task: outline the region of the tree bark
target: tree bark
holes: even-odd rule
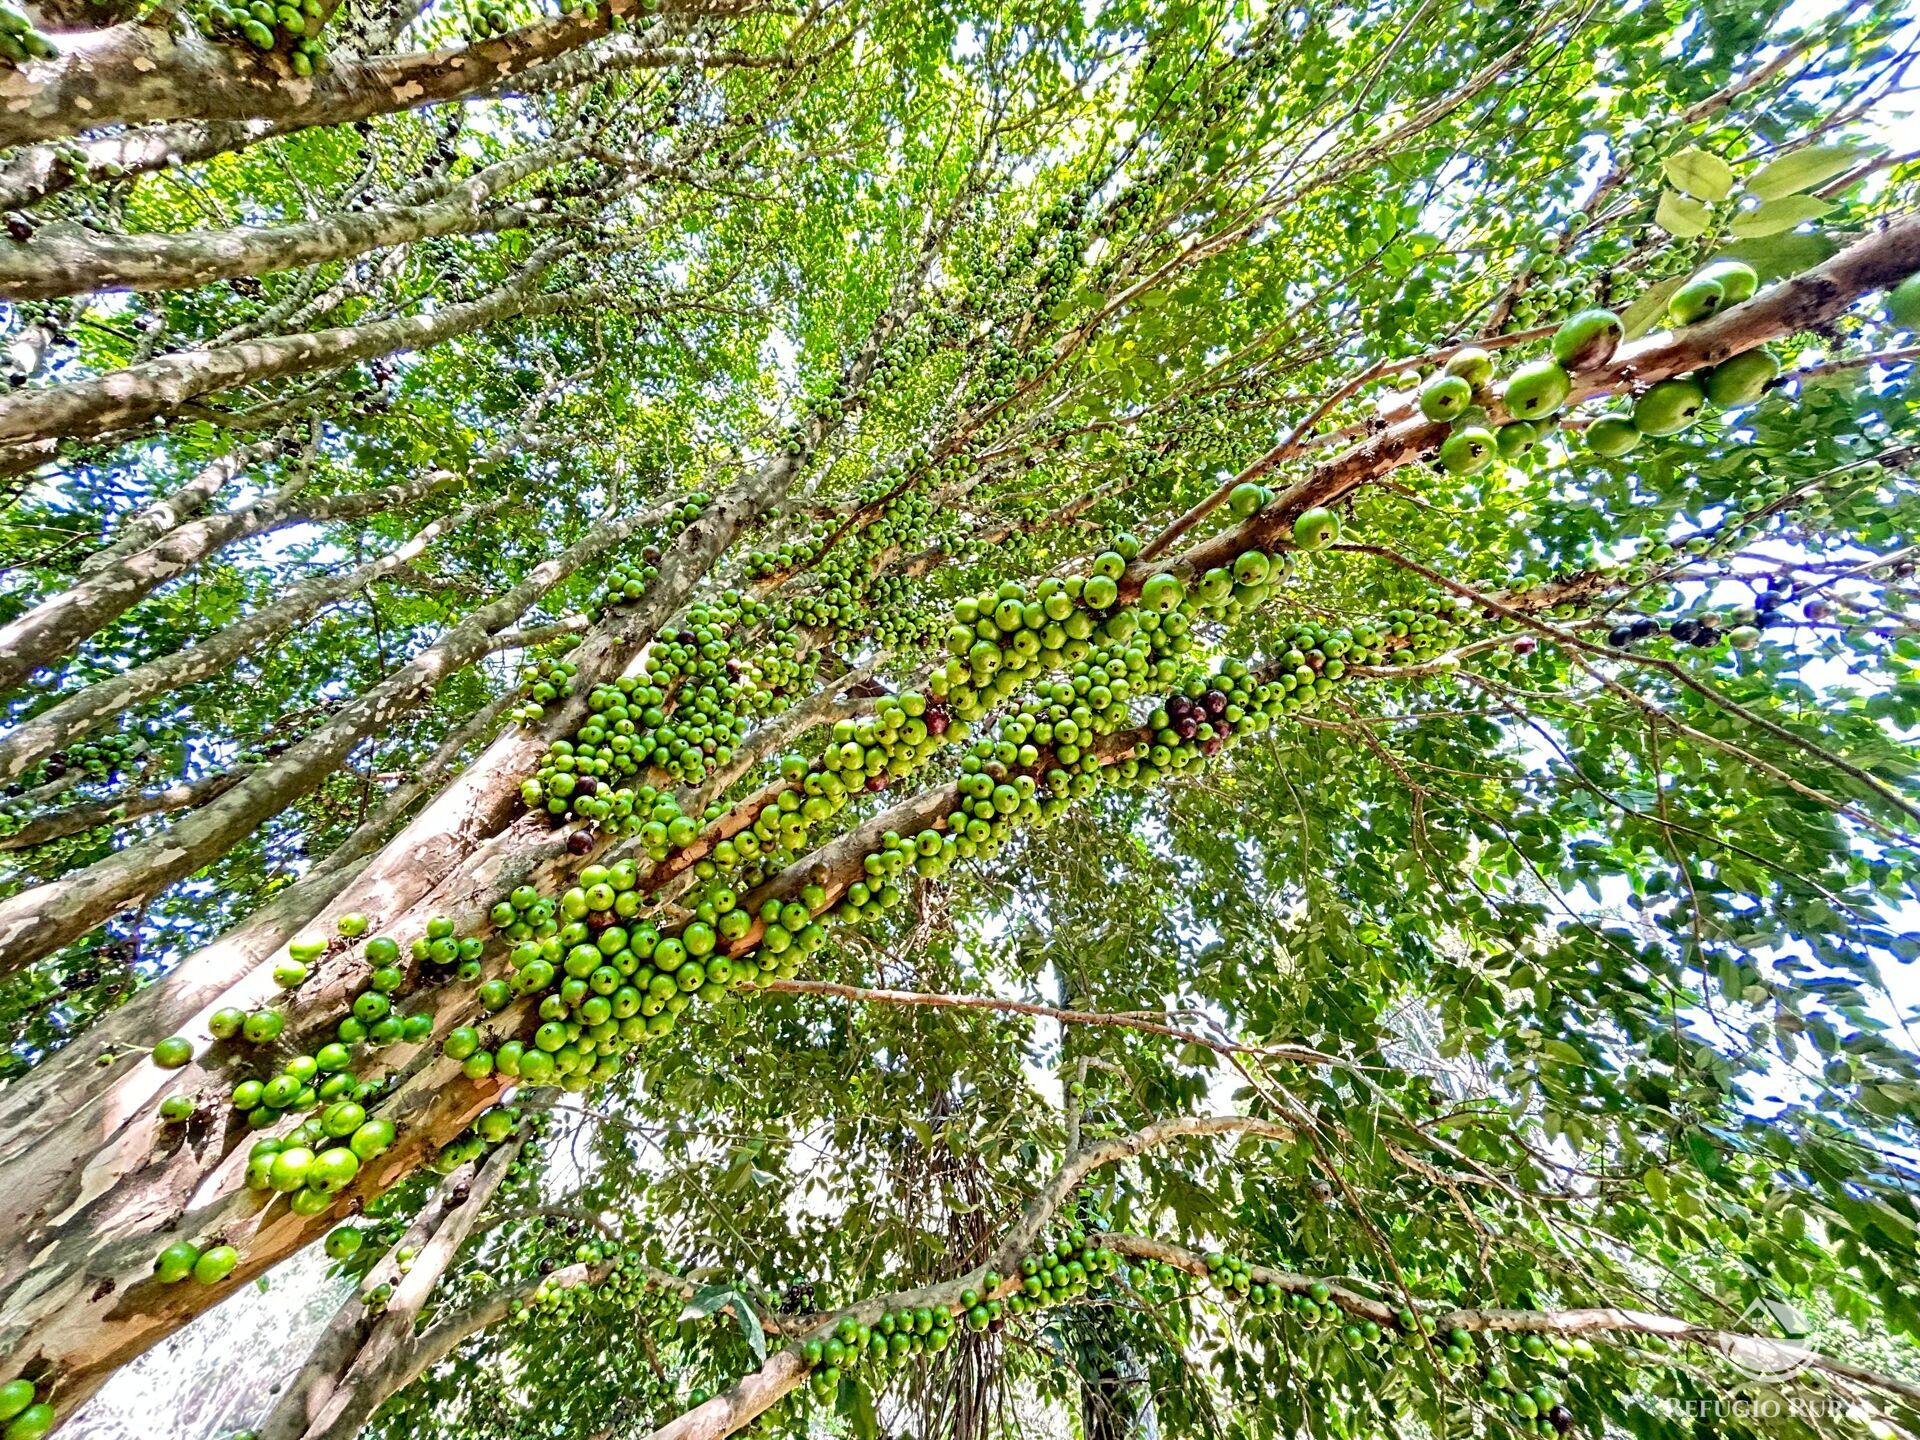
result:
[[[484,655],[492,632],[513,622],[545,592],[632,532],[634,520],[597,525],[563,554],[543,562],[502,597],[474,611],[439,640],[270,764],[151,842],[122,851],[50,883],[0,901],[0,975],[7,974],[70,943],[114,915],[218,858],[235,842],[324,781],[366,736],[399,716],[436,684]]]
[[[1885,290],[1920,270],[1920,214],[1910,213],[1893,220],[1821,264],[1761,291],[1758,295],[1703,322],[1670,332],[1660,332],[1619,350],[1607,364],[1574,374],[1568,406],[1598,395],[1628,393],[1664,379],[1715,365],[1734,355],[1826,323],[1863,296]],[[1120,599],[1133,600],[1149,576],[1164,570],[1195,576],[1215,567],[1229,566],[1246,549],[1271,549],[1288,543],[1294,521],[1308,508],[1334,505],[1358,488],[1431,456],[1449,433],[1449,426],[1414,413],[1312,470],[1255,515],[1176,555],[1130,563],[1119,582]],[[1495,422],[1508,417],[1497,400],[1489,409]]]
[[[46,755],[91,732],[134,705],[227,670],[250,653],[325,606],[344,600],[412,562],[439,538],[507,505],[504,498],[429,523],[394,550],[343,575],[318,575],[293,586],[280,599],[218,631],[205,640],[75,691],[0,737],[0,783],[15,778]]]
[[[108,543],[80,561],[76,571],[82,576],[90,575],[146,548],[185,521],[198,514],[234,477],[234,472],[218,463],[205,467],[191,480],[139,512],[123,524]]]
[[[134,1169],[147,1152],[148,1138],[139,1130],[161,1093],[180,1079],[145,1062],[146,1049],[157,1035],[204,1032],[206,1019],[261,963],[319,914],[362,870],[401,816],[421,797],[435,790],[469,745],[491,730],[518,696],[510,690],[451,733],[412,779],[397,789],[318,865],[256,910],[241,925],[181,963],[165,978],[139,992],[25,1077],[0,1091],[0,1237],[24,1235],[49,1215],[78,1202],[86,1177],[112,1173],[120,1163]],[[4,1273],[4,1241],[0,1241],[0,1273]]]
[[[259,502],[182,524],[144,550],[104,566],[0,628],[0,694],[19,685],[35,670],[50,666],[168,580],[176,578],[224,546],[287,525],[311,521],[362,518],[411,503],[457,483],[459,475],[440,470],[394,486],[333,497],[301,498],[302,476]],[[215,464],[238,469],[272,451],[274,442],[241,450]]]
[[[223,545],[252,532],[245,528],[278,505],[290,505],[304,479],[296,479],[274,496],[246,509],[230,511],[171,530],[146,548],[93,567],[77,584],[41,602],[0,628],[0,694],[13,689],[37,669],[48,667],[162,583]],[[279,442],[265,442],[234,451],[203,468],[186,488],[209,496],[251,465],[277,452]]]
[[[191,781],[181,781],[158,790],[142,791],[136,786],[106,798],[38,816],[13,833],[0,836],[0,852],[24,851],[110,823],[119,824],[134,819],[196,807],[213,799],[241,781],[252,767],[239,767]]]
[[[69,221],[44,226],[25,242],[0,239],[0,295],[23,299],[118,291],[152,291],[191,288],[219,281],[321,264],[428,238],[519,228],[538,220],[538,212],[524,207],[487,208],[496,197],[528,177],[582,153],[587,146],[578,142],[542,147],[479,172],[431,204],[390,205],[277,226],[250,226],[169,234],[116,234],[91,230]]]
[[[572,302],[567,294],[538,296],[534,287],[573,244],[563,241],[538,251],[515,277],[478,300],[452,305],[432,313],[234,344],[207,350],[178,352],[93,378],[20,391],[0,399],[0,442],[95,435],[140,423],[209,393],[340,367],[376,357],[425,348],[514,316],[548,314]]]
[[[545,19],[502,36],[437,51],[345,60],[307,78],[286,72],[279,57],[261,57],[208,40],[192,27],[129,22],[103,30],[59,35],[59,57],[7,70],[0,78],[0,148],[52,140],[110,126],[189,120],[271,125],[277,134],[426,106],[485,92],[534,66],[572,51],[610,32],[610,17],[641,14],[639,0],[615,0],[582,15]],[[746,13],[749,7],[724,0],[667,0],[658,10],[668,16],[721,16]]]
[[[384,1282],[395,1286],[383,1312],[369,1312],[359,1295],[349,1298],[337,1312],[298,1373],[281,1389],[270,1414],[256,1429],[261,1440],[297,1440],[311,1430],[338,1424],[351,1415],[361,1423],[385,1396],[371,1383],[398,1350],[407,1347],[424,1304],[457,1255],[523,1146],[515,1139],[497,1147],[480,1167],[463,1166],[445,1177],[423,1212],[399,1243],[366,1277],[361,1293]],[[394,1257],[402,1247],[413,1250],[412,1266],[402,1276]]]

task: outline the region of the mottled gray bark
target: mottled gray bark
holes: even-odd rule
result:
[[[82,576],[90,575],[145,548],[186,520],[199,513],[231,480],[236,472],[217,463],[205,467],[186,483],[134,515],[121,526],[108,544],[80,561],[76,572]]]
[[[490,90],[512,76],[578,48],[609,32],[611,17],[639,14],[638,0],[615,0],[586,14],[548,18],[499,37],[438,51],[345,60],[309,77],[293,76],[278,56],[261,56],[210,41],[189,26],[134,24],[58,36],[59,57],[0,72],[0,146],[25,145],[110,126],[186,120],[269,123],[281,133],[300,127],[335,124],[461,98]],[[667,16],[714,16],[744,13],[750,7],[727,0],[668,0],[658,9]]]
[[[424,348],[517,315],[548,313],[570,302],[567,296],[536,296],[540,278],[573,246],[563,241],[537,252],[514,278],[478,300],[448,306],[433,313],[246,342],[206,350],[175,353],[94,378],[21,391],[0,398],[0,442],[94,435],[139,423],[199,397],[222,390],[341,367],[367,359]]]
[[[260,502],[184,523],[145,549],[103,567],[0,628],[0,694],[21,684],[34,670],[52,665],[162,584],[182,574],[228,544],[288,525],[313,520],[359,518],[408,504],[458,481],[458,476],[444,470],[378,490],[303,501],[300,494],[305,479],[297,478]],[[272,442],[243,449],[214,463],[236,472],[278,448]]]
[[[195,807],[217,797],[245,777],[252,767],[240,767],[191,781],[181,781],[153,791],[134,786],[116,795],[37,816],[17,831],[0,837],[0,852],[23,851],[103,825],[118,824],[131,820]]]
[[[278,600],[239,619],[200,642],[86,686],[0,736],[0,783],[18,776],[44,756],[97,729],[127,709],[159,695],[225,671],[258,648],[325,606],[335,604],[394,574],[426,551],[436,540],[504,507],[510,501],[504,497],[428,523],[395,549],[344,574],[322,574],[294,584]]]
[[[173,1075],[144,1062],[147,1049],[158,1035],[204,1030],[205,1020],[230,989],[319,914],[356,878],[408,810],[441,785],[470,745],[492,732],[517,696],[508,690],[453,731],[411,779],[394,789],[327,857],[214,943],[190,955],[162,980],[140,991],[27,1076],[0,1091],[0,1234],[24,1235],[33,1217],[45,1215],[55,1195],[71,1200],[83,1172],[57,1162],[109,1153],[147,1120],[158,1093],[173,1083]]]
[[[126,290],[146,291],[191,288],[217,281],[321,264],[433,237],[519,228],[538,221],[540,209],[521,206],[489,207],[494,198],[531,175],[580,154],[582,145],[544,146],[488,168],[451,187],[444,197],[429,204],[385,206],[277,226],[249,226],[168,234],[117,234],[93,230],[69,221],[44,226],[27,241],[0,240],[0,296],[19,299]]]
[[[0,901],[0,975],[8,974],[67,945],[121,911],[151,896],[215,859],[282,809],[320,785],[367,735],[397,719],[435,685],[487,653],[490,634],[514,621],[546,591],[625,537],[634,526],[631,520],[598,525],[562,554],[541,563],[499,599],[474,611],[436,642],[238,786],[152,840],[114,854],[56,880]]]

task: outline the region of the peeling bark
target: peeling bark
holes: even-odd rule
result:
[[[136,424],[210,393],[344,366],[372,358],[428,347],[511,317],[552,313],[573,301],[567,294],[537,296],[537,282],[572,246],[568,241],[538,251],[515,277],[478,300],[452,305],[432,313],[172,354],[94,378],[21,391],[0,398],[0,442],[94,435]]]
[[[479,172],[430,204],[385,206],[276,226],[250,226],[169,234],[114,234],[63,221],[42,227],[27,242],[0,240],[0,296],[19,299],[129,290],[150,291],[191,288],[219,281],[326,263],[428,238],[521,228],[541,218],[537,210],[514,206],[487,208],[494,198],[530,176],[583,153],[584,144],[542,147]]]
[[[175,31],[158,24],[126,23],[104,30],[58,35],[59,56],[0,73],[0,147],[57,139],[112,125],[184,120],[271,123],[280,133],[430,105],[485,92],[529,68],[568,53],[608,33],[612,15],[624,18],[646,13],[639,0],[612,0],[608,6],[582,15],[546,19],[499,37],[438,51],[346,60],[309,77],[295,77],[278,56],[261,57],[210,41],[187,24]],[[746,13],[749,7],[726,0],[668,0],[657,8],[665,17],[724,16]]]
[[[345,574],[316,576],[292,586],[280,599],[248,615],[199,642],[80,689],[0,737],[0,783],[17,777],[46,755],[86,735],[136,704],[227,670],[250,653],[324,607],[353,596],[381,578],[392,575],[423,553],[434,541],[506,506],[506,497],[427,524],[399,547]]]
[[[456,483],[458,475],[440,470],[391,487],[331,497],[301,499],[304,477],[298,477],[258,503],[184,523],[147,548],[101,567],[69,589],[50,597],[0,629],[0,694],[21,684],[34,670],[50,666],[168,580],[174,579],[228,544],[302,521],[361,518],[411,503]],[[278,442],[267,442],[232,453],[214,464],[231,475],[278,450]]]
[[[474,611],[438,641],[241,784],[148,843],[116,853],[47,884],[0,901],[0,976],[56,951],[120,912],[216,859],[235,842],[324,781],[368,734],[396,719],[438,683],[486,654],[491,633],[515,620],[545,592],[631,532],[633,520],[597,526],[561,555],[543,562],[501,598]]]

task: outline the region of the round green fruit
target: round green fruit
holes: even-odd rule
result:
[[[1530,362],[1516,369],[1508,381],[1503,398],[1507,409],[1514,419],[1537,420],[1554,414],[1565,404],[1571,389],[1571,378],[1558,362],[1549,358]]]
[[[1555,360],[1570,372],[1604,364],[1611,358],[1624,337],[1624,326],[1619,317],[1609,310],[1594,308],[1579,312],[1568,319],[1551,339],[1551,350]]]
[[[293,989],[305,982],[309,973],[307,965],[295,960],[285,960],[275,964],[272,973],[273,982],[282,989]]]
[[[330,1232],[324,1243],[325,1252],[331,1258],[338,1260],[349,1258],[356,1254],[364,1245],[364,1234],[358,1227],[343,1225]]]
[[[1341,528],[1338,516],[1328,508],[1315,506],[1303,511],[1293,524],[1293,537],[1295,544],[1304,549],[1313,550],[1325,549],[1339,538]]]
[[[1472,402],[1472,385],[1459,375],[1442,374],[1427,382],[1419,391],[1419,403],[1422,414],[1431,421],[1446,421],[1457,417]]]
[[[187,1279],[200,1255],[199,1248],[190,1242],[180,1241],[167,1246],[156,1257],[154,1264],[154,1274],[162,1284],[172,1284]]]
[[[288,944],[288,954],[294,960],[303,964],[309,963],[320,958],[325,952],[327,943],[324,938],[308,936],[296,938]]]
[[[28,1380],[17,1378],[0,1385],[0,1423],[11,1421],[33,1404],[35,1397],[35,1385]]]
[[[1228,495],[1227,504],[1232,514],[1243,519],[1251,516],[1260,508],[1265,498],[1265,493],[1259,485],[1251,482],[1243,482],[1233,488]]]
[[[251,1012],[243,1023],[243,1033],[246,1039],[257,1044],[268,1043],[278,1038],[284,1029],[285,1017],[278,1011],[268,1009]]]
[[[1140,599],[1142,606],[1151,612],[1165,614],[1177,609],[1184,598],[1184,588],[1179,578],[1171,573],[1161,572],[1148,578],[1142,588]]]
[[[1737,408],[1754,403],[1760,399],[1769,385],[1778,377],[1781,368],[1778,359],[1766,348],[1757,348],[1729,358],[1714,368],[1708,376],[1705,389],[1708,399],[1719,408]]]
[[[1445,362],[1443,369],[1445,375],[1466,380],[1471,387],[1477,388],[1489,382],[1493,377],[1494,363],[1492,355],[1484,349],[1476,346],[1468,346],[1458,351]]]
[[[197,1108],[194,1099],[188,1095],[176,1094],[168,1097],[160,1104],[159,1111],[162,1119],[170,1123],[179,1123],[191,1118]]]
[[[21,1412],[7,1427],[4,1433],[4,1440],[43,1440],[53,1429],[57,1417],[53,1408],[49,1403],[41,1402],[30,1406]]]
[[[193,1048],[191,1042],[184,1037],[175,1035],[164,1039],[154,1046],[150,1056],[154,1064],[164,1069],[180,1069],[193,1060]]]
[[[1742,303],[1754,294],[1758,286],[1758,273],[1747,263],[1735,260],[1725,260],[1710,265],[1698,273],[1695,280],[1712,280],[1722,288],[1722,307]]]
[[[361,912],[350,912],[339,917],[336,924],[339,933],[344,937],[354,939],[364,934],[369,927],[368,917]]]
[[[1696,277],[1680,287],[1669,299],[1668,316],[1674,324],[1683,326],[1697,323],[1713,315],[1727,303],[1725,291],[1719,281],[1709,278]]]
[[[1484,470],[1498,454],[1498,442],[1490,431],[1477,427],[1470,427],[1451,434],[1439,449],[1440,466],[1452,475],[1470,475]]]
[[[246,1021],[246,1013],[236,1007],[223,1007],[216,1010],[208,1017],[208,1032],[217,1040],[228,1040],[239,1034]]]
[[[1643,434],[1658,436],[1670,436],[1685,430],[1698,419],[1706,403],[1706,392],[1700,384],[1691,378],[1675,378],[1656,383],[1634,405],[1633,422]]]
[[[1586,427],[1585,436],[1589,450],[1605,458],[1620,458],[1635,449],[1642,439],[1642,433],[1632,420],[1623,416],[1608,415],[1596,418]]]
[[[1903,281],[1888,294],[1885,308],[1888,321],[1894,328],[1905,331],[1920,331],[1920,274],[1916,274]]]
[[[210,1285],[219,1283],[228,1277],[236,1267],[239,1258],[237,1250],[233,1246],[223,1244],[211,1247],[201,1254],[192,1268],[192,1277],[198,1283]]]
[[[348,1146],[335,1146],[317,1154],[308,1168],[306,1180],[309,1187],[325,1194],[334,1194],[351,1183],[358,1173],[361,1161]]]
[[[1500,456],[1507,460],[1517,460],[1531,451],[1540,439],[1540,428],[1529,421],[1513,421],[1500,427],[1495,436]]]

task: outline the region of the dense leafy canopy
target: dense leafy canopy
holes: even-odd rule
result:
[[[1898,4],[1419,5],[659,3],[232,5],[120,12],[114,3],[0,7],[0,272],[13,388],[0,397],[0,1045],[0,1417],[8,1440],[40,1440],[121,1366],[301,1248],[319,1243],[360,1289],[253,1421],[264,1440],[849,1433],[974,1439],[1010,1426],[1227,1437],[1549,1433],[1883,1436],[1920,1430],[1920,1007],[1916,409],[1920,173],[1887,132],[1917,36]]]

